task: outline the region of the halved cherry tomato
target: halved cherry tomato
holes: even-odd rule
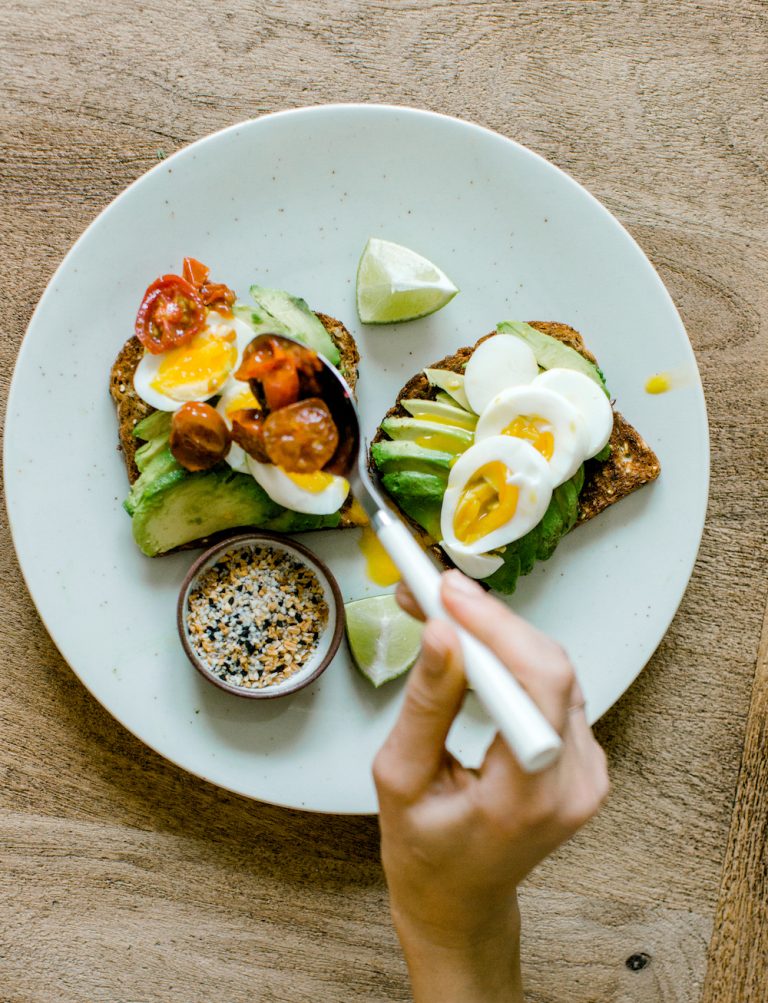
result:
[[[260,462],[264,463],[271,462],[265,450],[262,436],[264,420],[262,413],[256,409],[240,409],[229,415],[232,423],[231,432],[232,439],[249,455]]]
[[[182,275],[186,281],[195,286],[203,285],[207,280],[211,270],[205,265],[193,258],[189,257],[184,257],[183,264]]]
[[[184,279],[196,288],[203,303],[210,308],[215,309],[224,316],[229,316],[236,297],[234,291],[222,283],[209,283],[210,269],[194,258],[186,257],[183,262],[182,274]]]
[[[205,317],[205,306],[195,287],[179,276],[165,275],[158,279],[148,287],[138,311],[135,326],[136,337],[151,354],[158,354],[189,342],[204,325]]]
[[[261,436],[265,450],[271,461],[289,472],[302,473],[311,473],[321,470],[336,452],[339,440],[338,429],[325,402],[318,398],[309,398],[272,412],[264,421]]]
[[[172,419],[169,445],[171,453],[182,466],[193,472],[209,469],[225,458],[231,443],[230,433],[224,420],[214,408],[202,402],[187,402],[175,412]]]
[[[268,410],[275,411],[295,403],[303,395],[316,391],[315,374],[322,369],[322,363],[314,351],[292,343],[275,336],[264,335],[255,339],[246,347],[240,367],[235,374],[236,379],[249,381],[255,394],[265,402]]]

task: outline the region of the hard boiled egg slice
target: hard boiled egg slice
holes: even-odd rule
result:
[[[175,411],[188,401],[204,401],[220,392],[238,361],[237,335],[233,326],[212,329],[205,327],[186,344],[156,355],[145,352],[134,373],[134,387],[139,397],[154,408],[164,411]]]
[[[247,383],[235,380],[232,376],[225,385],[218,403],[215,408],[223,418],[228,428],[232,427],[231,415],[235,412],[242,409],[254,409],[259,410],[260,406]],[[234,470],[244,473],[250,473],[247,465],[245,450],[233,441],[225,460]]]
[[[510,388],[497,395],[481,415],[475,433],[475,442],[500,435],[508,436],[529,443],[548,463],[553,488],[572,477],[587,455],[587,434],[583,416],[561,395],[553,390],[538,386]]]
[[[337,511],[345,500],[349,491],[349,483],[342,477],[320,471],[309,474],[289,473],[279,466],[262,463],[246,455],[246,461],[248,470],[272,500],[288,509],[302,513],[316,515],[330,514]]]
[[[444,540],[440,542],[440,546],[451,559],[456,566],[466,575],[474,579],[482,579],[491,575],[503,565],[503,558],[494,554],[466,554],[458,551]]]
[[[510,387],[528,384],[537,376],[539,371],[535,356],[529,345],[521,339],[513,335],[497,334],[482,342],[474,351],[466,366],[464,377],[464,391],[472,410],[480,414],[497,394]]]
[[[475,556],[484,554],[519,539],[540,522],[549,504],[553,489],[549,464],[529,442],[512,436],[496,435],[477,442],[458,458],[451,470],[441,509],[441,530],[444,542],[458,555]]]
[[[577,371],[564,368],[554,368],[540,374],[533,382],[532,387],[541,387],[557,392],[573,405],[583,417],[586,428],[586,458],[590,458],[601,451],[609,441],[613,427],[614,417],[613,411],[607,396],[592,379]]]

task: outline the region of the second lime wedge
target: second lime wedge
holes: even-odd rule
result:
[[[399,244],[377,238],[370,238],[360,259],[357,275],[357,308],[361,322],[371,324],[388,324],[416,319],[430,314],[444,306],[456,295],[458,289],[443,271],[423,256]]]
[[[399,607],[393,595],[381,595],[350,602],[345,604],[347,638],[353,658],[360,672],[377,687],[402,675],[412,667],[419,653],[423,624],[411,617]]]

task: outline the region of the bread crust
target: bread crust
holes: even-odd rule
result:
[[[661,468],[657,456],[635,428],[614,408],[614,422],[610,440],[611,456],[605,463],[591,460],[585,464],[585,481],[579,500],[578,526],[582,524],[659,476]],[[440,389],[431,385],[422,371],[411,377],[398,394],[395,402],[384,417],[409,417],[408,413],[400,402],[404,399],[434,399]],[[597,364],[596,358],[587,348],[580,333],[568,325],[556,322],[530,321],[530,326],[566,344],[591,362]],[[462,373],[475,348],[483,341],[497,333],[493,331],[479,339],[474,346],[464,347],[425,368],[440,369]],[[396,507],[392,499],[386,496],[391,505],[407,521],[423,543],[446,568],[454,566],[447,555],[417,523]],[[380,427],[372,442],[387,438]],[[374,478],[379,481],[374,464],[369,460],[369,467]]]
[[[116,407],[118,428],[118,448],[123,458],[129,483],[133,483],[140,475],[135,459],[136,452],[142,443],[132,434],[136,424],[155,410],[138,396],[133,385],[133,377],[144,352],[143,347],[136,337],[132,336],[124,344],[113,363],[110,374],[109,390]],[[353,336],[340,321],[319,311],[316,315],[330,335],[340,354],[339,366],[354,394],[358,378],[359,352]],[[360,519],[356,512],[350,495],[342,508],[339,528],[348,528],[360,525]],[[216,535],[193,541],[177,549],[195,549],[206,546],[220,537]],[[232,531],[225,531],[222,536]]]

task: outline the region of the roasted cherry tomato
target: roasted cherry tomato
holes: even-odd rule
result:
[[[135,334],[144,347],[152,354],[158,354],[186,343],[203,327],[205,319],[205,306],[195,287],[179,276],[165,275],[158,279],[148,287],[138,311],[135,326]]]
[[[199,471],[209,469],[224,459],[231,445],[230,432],[223,418],[212,406],[201,402],[188,402],[173,414],[169,445],[172,454],[182,466],[191,471]]]
[[[284,340],[277,336],[263,335],[253,340],[246,348],[241,365],[235,375],[237,379],[249,381],[255,396],[264,403],[269,411],[275,411],[294,403],[301,397],[317,391],[315,374],[321,370],[322,364],[314,351]]]
[[[229,415],[232,425],[231,434],[233,441],[239,445],[249,455],[261,462],[271,462],[265,450],[262,436],[264,421],[262,413],[256,409],[240,409]]]
[[[273,412],[264,420],[262,435],[265,450],[271,461],[289,472],[310,473],[321,470],[336,452],[339,440],[338,431],[326,403],[318,398],[308,398]]]
[[[183,260],[183,278],[196,288],[203,303],[225,316],[231,315],[231,308],[236,298],[234,291],[222,283],[209,283],[210,268],[193,258],[188,257]]]

